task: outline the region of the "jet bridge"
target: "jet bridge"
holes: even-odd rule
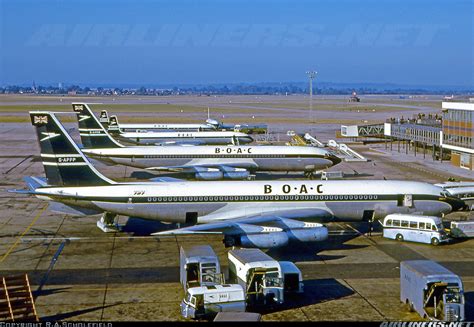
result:
[[[363,125],[341,125],[341,135],[345,137],[384,137],[384,124],[365,124]]]

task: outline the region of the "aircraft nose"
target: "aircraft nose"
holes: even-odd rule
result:
[[[466,203],[462,200],[456,197],[450,196],[445,198],[444,197],[444,201],[448,203],[452,207],[452,211],[457,211],[463,209],[467,207]]]
[[[330,154],[325,158],[331,160],[333,166],[338,164],[343,160],[337,156],[333,154]]]
[[[242,138],[242,141],[245,143],[250,143],[254,141],[254,140],[253,138],[249,136],[246,136]]]

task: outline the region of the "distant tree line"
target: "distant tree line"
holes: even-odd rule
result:
[[[278,95],[309,94],[309,88],[303,83],[261,83],[257,84],[241,84],[207,85],[160,88],[143,86],[134,88],[114,87],[93,87],[74,85],[64,86],[60,85],[56,86],[44,86],[40,85],[26,86],[11,85],[0,88],[0,94],[28,94],[73,95],[92,95],[111,96],[132,95],[149,96],[184,95],[188,94],[209,96],[212,95]],[[322,86],[313,89],[313,94],[349,95],[354,91],[358,94],[409,94],[413,95],[430,94],[473,94],[473,90],[445,89],[405,88],[354,87],[353,87]]]

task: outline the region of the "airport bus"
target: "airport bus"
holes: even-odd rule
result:
[[[383,236],[387,238],[394,239],[401,241],[408,241],[424,243],[435,245],[437,245],[441,242],[447,242],[449,239],[443,227],[441,218],[434,216],[406,215],[408,214],[389,214],[384,219],[382,223],[383,229]]]

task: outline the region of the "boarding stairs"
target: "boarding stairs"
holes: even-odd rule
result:
[[[368,161],[368,159],[363,156],[343,143],[339,143],[334,140],[329,140],[327,144],[329,148],[337,153],[340,157],[344,159],[344,161]]]
[[[18,321],[24,321],[39,322],[27,273],[22,275],[19,275],[4,277],[1,280],[2,285],[0,287],[0,320],[13,322]]]

